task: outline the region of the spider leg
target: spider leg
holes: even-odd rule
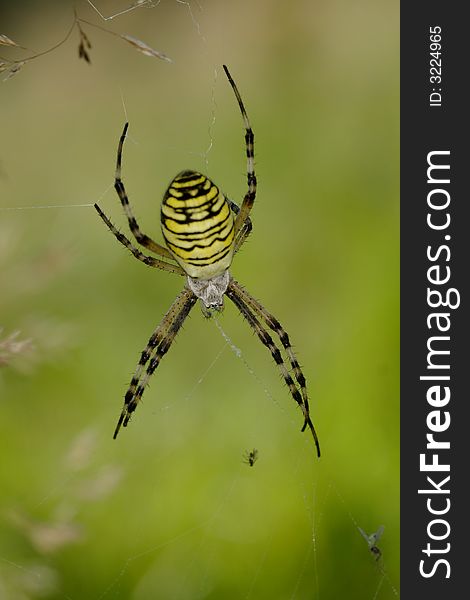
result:
[[[133,214],[125,188],[121,178],[121,173],[122,151],[128,128],[128,123],[126,123],[120,138],[118,147],[114,187],[118,195],[127,218],[131,232],[138,243],[156,254],[164,258],[173,258],[168,249],[157,243],[152,239],[141,231],[136,219]]]
[[[243,244],[248,236],[251,232],[253,227],[250,217],[247,217],[241,228],[236,235],[234,243],[234,253],[237,253],[240,248]],[[226,198],[231,208],[232,212],[238,215],[240,211],[240,207],[234,202],[228,198]]]
[[[97,203],[93,205],[101,218],[120,243],[124,245],[135,257],[146,265],[164,270],[173,273],[181,275],[185,275],[183,269],[177,265],[166,261],[149,256],[144,254],[133,245],[128,238],[117,229],[99,207]]]
[[[270,313],[245,289],[236,281],[232,280],[231,284],[235,288],[237,292],[251,308],[254,312],[260,316],[268,326],[272,330],[276,333],[288,356],[296,380],[300,387],[304,403],[309,413],[309,403],[305,377],[301,369],[298,361],[294,353],[287,333],[277,319]],[[307,424],[307,420],[304,425],[304,430]]]
[[[257,185],[257,181],[254,166],[254,134],[252,129],[240,94],[233,79],[232,78],[226,65],[223,65],[225,73],[237,99],[242,116],[245,128],[245,138],[247,162],[247,176],[248,190],[245,195],[244,199],[239,212],[236,218],[234,227],[235,238],[247,220],[255,200]],[[241,241],[242,244],[246,236]]]
[[[198,299],[188,288],[184,288],[173,303],[150,338],[147,345],[143,351],[136,370],[125,396],[124,405],[115,430],[113,438],[116,439],[121,426],[126,427],[142,396],[151,376],[168,350],[190,311]],[[144,373],[144,368],[148,362],[148,367]]]
[[[318,457],[320,457],[320,449],[318,437],[310,416],[307,396],[300,392],[290,374],[283,359],[280,351],[267,331],[262,325],[253,311],[252,299],[250,295],[245,292],[238,283],[232,280],[229,285],[226,294],[237,307],[243,316],[258,336],[261,342],[268,348],[284,379],[292,396],[302,410],[304,417],[304,423],[302,431],[308,426],[312,433],[316,447]],[[291,354],[294,358],[296,367],[294,369],[295,375],[300,387],[305,386],[305,379],[302,374],[300,368],[291,348],[288,354],[292,364]],[[259,312],[257,302],[256,311]],[[245,298],[245,294],[247,297],[250,301]],[[299,381],[299,372],[301,376]]]

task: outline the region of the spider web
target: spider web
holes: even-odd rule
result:
[[[143,270],[128,260],[99,226],[92,205],[99,201],[124,230],[125,224],[112,189],[113,160],[123,119],[132,123],[123,161],[130,198],[142,226],[155,220],[159,191],[143,183],[152,177],[152,187],[189,163],[219,180],[222,172],[233,199],[243,198],[245,182],[241,123],[232,97],[220,74],[220,32],[228,22],[214,4],[175,2],[85,2],[76,6],[83,14],[159,47],[158,36],[178,67],[177,76],[145,64],[146,56],[127,57],[125,49],[107,48],[97,35],[91,50],[94,71],[84,76],[63,49],[3,84],[47,88],[52,68],[70,72],[71,82],[91,77],[104,93],[104,107],[87,92],[90,125],[72,94],[59,120],[68,124],[67,136],[51,131],[44,159],[36,143],[17,163],[6,150],[29,126],[45,140],[38,116],[52,124],[46,97],[25,116],[28,105],[13,88],[4,88],[6,112],[16,128],[6,127],[0,163],[0,181],[7,188],[0,207],[0,254],[5,322],[0,338],[0,394],[10,432],[2,430],[6,453],[1,518],[0,597],[17,598],[260,598],[334,598],[344,596],[338,574],[348,581],[349,598],[384,599],[397,598],[396,521],[375,486],[373,469],[357,483],[344,474],[358,457],[350,449],[334,450],[345,428],[338,413],[329,427],[326,399],[311,386],[314,419],[325,454],[318,462],[311,439],[300,433],[302,419],[265,350],[232,307],[207,324],[195,310],[156,374],[129,428],[113,443],[111,437],[123,394],[144,343],[182,283],[177,277]],[[252,267],[266,247],[253,239],[266,236],[273,217],[266,214],[267,195],[258,199],[254,235],[236,259],[237,276],[269,306],[274,305],[297,345],[308,379],[329,378],[310,364],[321,352],[309,352],[301,325],[291,331],[292,312],[269,291],[280,288],[268,272],[265,286]],[[254,125],[261,186],[270,184],[263,174],[271,134],[250,87],[256,84],[233,49],[226,61],[236,63],[236,79]],[[17,14],[19,33],[10,36],[25,43],[39,17],[44,24],[41,36],[59,36],[51,20],[66,15],[39,6]],[[199,99],[192,111],[172,110],[173,87]],[[252,9],[247,4],[233,9],[231,26],[243,37]],[[276,26],[271,6],[272,26],[251,39],[250,53],[270,47]],[[379,561],[362,533],[372,536],[383,525]],[[121,52],[130,61],[122,73],[113,72],[114,53]],[[260,454],[253,468],[243,463],[243,453],[255,448]],[[157,110],[148,97],[164,81]],[[135,86],[152,76],[154,84],[138,94]],[[20,180],[19,163],[35,185]],[[166,18],[171,25],[170,36],[159,23]],[[364,428],[359,433],[375,440],[374,433]],[[96,153],[93,140],[106,139]],[[177,37],[174,48],[162,42]],[[191,74],[189,89],[180,82]],[[155,276],[161,283],[155,294]]]

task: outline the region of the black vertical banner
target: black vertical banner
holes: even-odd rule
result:
[[[401,3],[401,365],[401,597],[405,599],[448,600],[468,596],[467,580],[470,573],[467,546],[470,542],[470,503],[467,488],[470,483],[470,427],[467,407],[470,401],[465,379],[470,370],[468,317],[470,242],[470,195],[466,184],[470,177],[470,154],[466,142],[470,138],[468,89],[469,33],[463,3],[428,1]]]

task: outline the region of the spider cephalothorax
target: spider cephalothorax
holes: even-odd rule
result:
[[[202,311],[206,317],[210,317],[213,311],[222,311],[224,304],[224,297],[231,279],[229,272],[226,270],[221,274],[213,277],[207,280],[194,279],[189,276],[187,278],[187,285],[196,296],[200,299]]]
[[[257,184],[254,168],[254,136],[239,92],[225,64],[224,70],[238,102],[245,128],[248,188],[240,207],[226,197],[212,181],[199,172],[188,170],[180,172],[171,182],[162,200],[161,225],[166,247],[159,244],[142,232],[133,214],[121,177],[122,150],[128,127],[126,123],[119,142],[114,186],[127,217],[130,229],[138,244],[155,254],[158,258],[144,254],[124,235],[120,233],[96,203],[95,207],[101,218],[119,241],[139,260],[147,265],[187,277],[186,284],[150,338],[141,356],[125,396],[123,409],[114,433],[115,439],[121,427],[127,425],[142,396],[150,378],[166,353],[193,306],[199,298],[204,316],[210,317],[214,311],[222,311],[225,295],[234,303],[262,342],[269,350],[283,377],[292,396],[303,412],[304,420],[302,431],[308,426],[312,433],[319,457],[320,451],[318,439],[311,419],[305,378],[290,343],[289,336],[276,318],[231,277],[228,270],[235,255],[252,229],[249,215],[255,199]],[[268,328],[278,337],[278,344],[271,338]],[[281,347],[287,359],[282,356]]]

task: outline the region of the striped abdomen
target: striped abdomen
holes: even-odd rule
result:
[[[234,217],[228,202],[223,194],[212,181],[200,173],[192,171],[182,171],[171,182],[163,198],[161,209],[161,225],[164,238],[169,249],[177,261],[190,277],[196,279],[209,279],[222,273],[229,268],[233,257]]]

